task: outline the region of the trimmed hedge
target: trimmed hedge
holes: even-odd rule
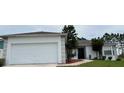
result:
[[[116,61],[121,61],[121,59],[119,58],[117,58]]]

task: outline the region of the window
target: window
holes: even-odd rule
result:
[[[105,50],[104,53],[106,55],[112,55],[112,54],[111,50]]]

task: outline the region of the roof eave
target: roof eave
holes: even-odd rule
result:
[[[19,37],[24,36],[65,36],[66,38],[67,34],[65,33],[55,33],[57,34],[51,33],[53,34],[16,34],[8,35],[4,35],[0,36],[0,37],[5,39],[9,37],[18,37],[21,36]]]

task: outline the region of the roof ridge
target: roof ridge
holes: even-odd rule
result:
[[[11,34],[1,35],[0,37],[9,36],[18,35],[22,35],[35,34],[63,34],[60,32],[50,32],[46,31],[48,32],[42,31],[34,31],[32,32],[19,33]]]
[[[25,32],[12,34],[8,34],[6,35],[10,35],[23,34],[27,34],[40,33],[60,33],[58,32],[54,32],[42,31],[32,31],[30,32]]]

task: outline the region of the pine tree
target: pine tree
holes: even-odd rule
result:
[[[96,52],[97,58],[98,56],[101,60],[102,56],[102,48],[104,44],[104,42],[102,38],[99,37],[97,38],[92,39],[92,49]],[[99,54],[98,55],[98,53],[99,53]]]
[[[72,56],[72,50],[77,48],[77,39],[78,39],[76,31],[74,26],[72,25],[65,25],[62,31],[62,33],[67,33],[67,38],[66,45],[67,59],[69,62]]]

